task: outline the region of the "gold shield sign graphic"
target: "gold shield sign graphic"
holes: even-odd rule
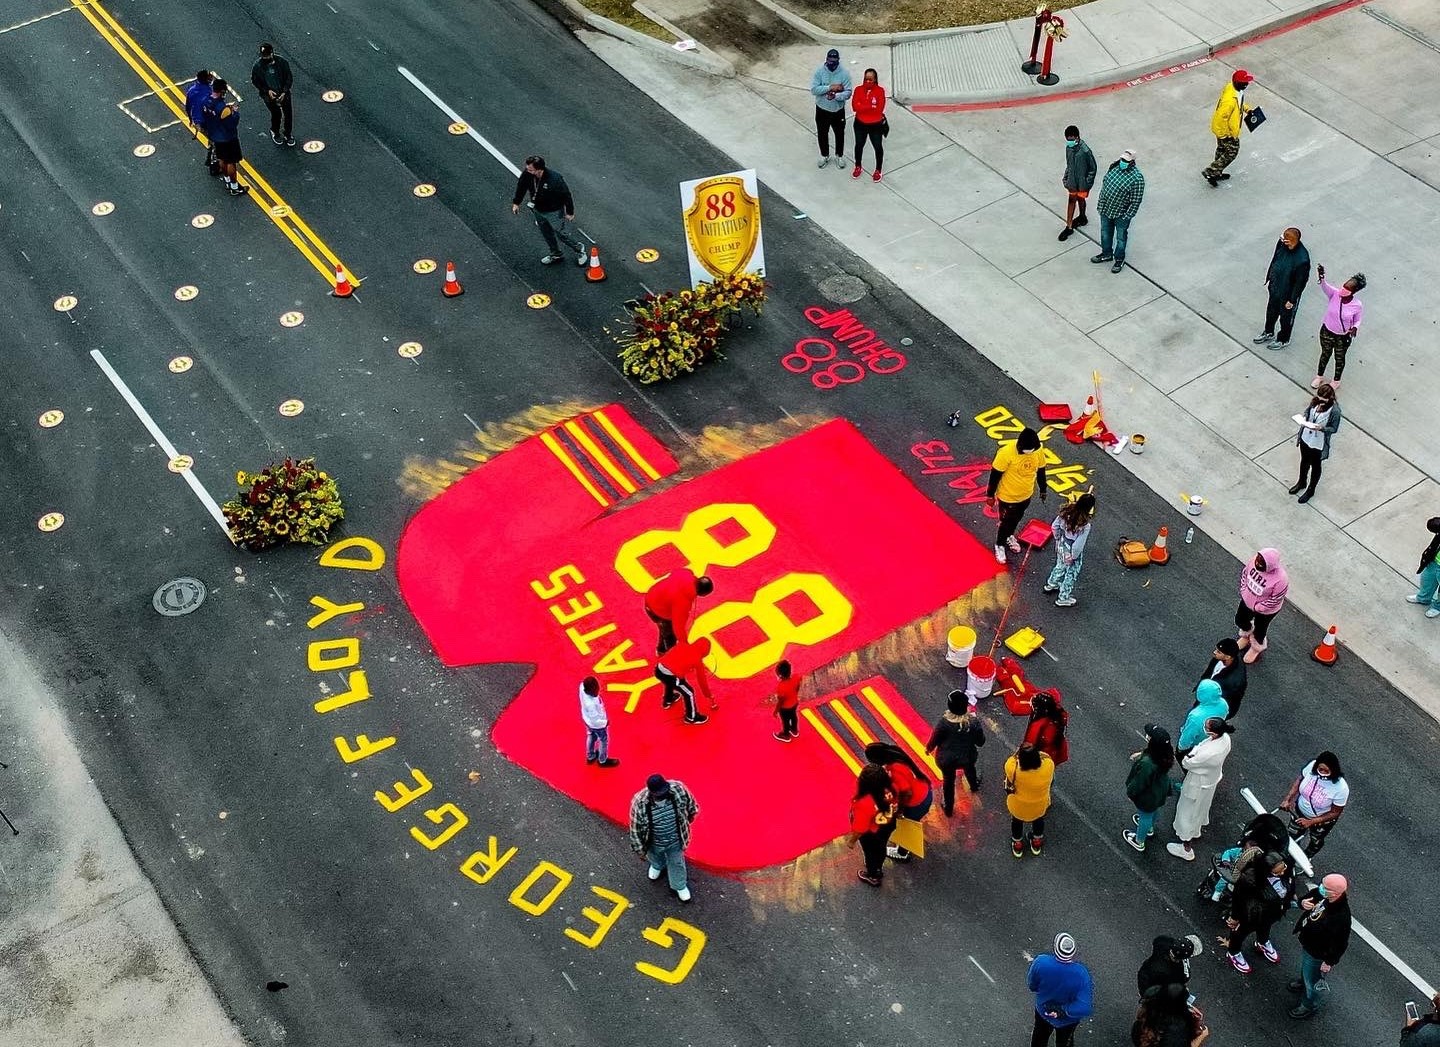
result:
[[[727,175],[705,180],[695,186],[692,200],[684,214],[685,229],[692,250],[707,272],[718,279],[744,270],[755,250],[760,235],[760,209],[758,199],[749,193],[740,175]]]

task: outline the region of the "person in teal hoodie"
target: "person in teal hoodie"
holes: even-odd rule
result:
[[[1213,679],[1204,679],[1196,686],[1196,701],[1186,716],[1178,738],[1177,754],[1181,759],[1202,740],[1206,737],[1205,722],[1212,717],[1227,719],[1229,712],[1220,685]]]
[[[1034,995],[1034,1020],[1031,1043],[1033,1047],[1044,1047],[1049,1044],[1053,1033],[1058,1047],[1072,1047],[1079,1022],[1093,1014],[1093,980],[1087,968],[1076,959],[1078,948],[1072,934],[1061,932],[1055,937],[1053,952],[1040,955],[1033,960],[1027,974],[1027,987]]]

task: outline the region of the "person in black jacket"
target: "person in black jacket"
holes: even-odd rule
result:
[[[1291,991],[1304,993],[1301,1002],[1289,1012],[1291,1018],[1306,1019],[1317,1014],[1321,999],[1316,986],[1344,956],[1351,935],[1351,915],[1348,896],[1348,882],[1344,876],[1334,873],[1325,875],[1320,886],[1309,891],[1298,901],[1303,913],[1293,930],[1302,948],[1301,977],[1288,984]]]
[[[1135,1047],[1202,1047],[1208,1039],[1210,1031],[1198,1010],[1188,1004],[1184,989],[1171,986],[1142,1001],[1131,1029],[1131,1044]]]
[[[1400,1043],[1403,1047],[1440,1047],[1440,993],[1431,998],[1432,1010],[1413,1020],[1407,1020],[1401,1030]]]
[[[1240,652],[1236,639],[1226,636],[1218,642],[1200,680],[1213,679],[1220,687],[1222,696],[1228,708],[1226,719],[1231,719],[1237,715],[1247,687],[1247,670],[1240,656]]]
[[[1271,941],[1271,927],[1284,915],[1293,894],[1293,877],[1288,862],[1282,854],[1274,851],[1261,852],[1257,850],[1242,855],[1240,867],[1234,883],[1229,915],[1226,924],[1230,932],[1227,938],[1219,939],[1226,945],[1228,962],[1240,973],[1248,974],[1251,968],[1242,951],[1245,939],[1253,932],[1260,951],[1267,961],[1277,965],[1280,961],[1280,954]]]
[[[1422,555],[1417,572],[1420,576],[1420,586],[1416,593],[1407,595],[1406,600],[1412,603],[1427,605],[1426,618],[1440,617],[1440,517],[1434,517],[1427,522],[1427,528],[1432,534],[1432,538]]]
[[[258,58],[252,68],[252,83],[270,111],[272,128],[272,139],[275,144],[293,147],[296,143],[292,133],[293,116],[291,99],[293,79],[289,64],[284,58],[275,53],[273,45],[267,42],[260,45]]]
[[[1289,342],[1300,298],[1310,276],[1310,260],[1307,249],[1301,244],[1301,230],[1292,227],[1285,230],[1277,244],[1265,278],[1269,290],[1264,331],[1251,341],[1277,350],[1285,348]],[[1280,324],[1278,337],[1274,334],[1277,320]]]
[[[564,178],[557,172],[547,169],[544,157],[532,155],[526,158],[512,201],[512,213],[517,213],[527,194],[531,197],[530,203],[536,224],[547,244],[548,253],[540,260],[542,264],[551,265],[564,260],[560,247],[561,240],[578,254],[577,265],[586,266],[587,259],[584,245],[568,232],[567,223],[574,221],[574,206],[572,197]]]
[[[976,767],[978,749],[985,744],[985,735],[978,716],[968,710],[968,702],[964,691],[954,690],[949,695],[946,711],[937,722],[926,747],[926,753],[936,756],[936,763],[942,773],[942,809],[947,817],[953,816],[954,798],[957,771],[962,771],[972,794],[978,791],[980,780]]]
[[[1163,994],[1174,995],[1171,987],[1180,989],[1178,996],[1183,1000],[1188,993],[1188,982],[1190,975],[1189,959],[1202,952],[1201,940],[1195,934],[1178,938],[1162,935],[1153,939],[1151,956],[1144,961],[1137,972],[1137,988],[1141,1000]]]

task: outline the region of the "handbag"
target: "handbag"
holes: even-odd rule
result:
[[[1148,547],[1143,542],[1122,536],[1117,542],[1114,553],[1116,561],[1126,568],[1141,568],[1148,567],[1151,561]]]
[[[1243,116],[1243,121],[1247,129],[1252,132],[1265,122],[1267,118],[1262,108],[1256,106]]]
[[[888,117],[882,116],[882,120],[880,124],[880,132],[882,137],[887,137],[890,132],[890,127],[888,121]]]

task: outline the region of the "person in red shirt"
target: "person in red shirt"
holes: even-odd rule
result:
[[[697,597],[709,595],[713,590],[713,582],[706,576],[697,577],[689,568],[680,568],[657,581],[647,592],[644,599],[644,607],[647,615],[658,627],[657,654],[664,654],[682,638],[688,639],[689,620]]]
[[[1021,744],[1029,744],[1049,755],[1057,768],[1068,760],[1068,740],[1066,736],[1068,713],[1061,705],[1057,696],[1046,692],[1039,692],[1032,697],[1032,715]]]
[[[878,73],[873,67],[865,70],[862,84],[856,87],[852,96],[852,106],[855,114],[854,129],[856,144],[855,165],[851,176],[858,179],[862,173],[862,160],[867,139],[873,144],[876,160],[871,180],[878,183],[882,177],[884,151],[883,138],[888,132],[888,121],[885,116],[886,92],[878,83]]]
[[[781,660],[776,667],[777,682],[775,692],[776,712],[781,724],[781,730],[773,735],[777,740],[787,743],[798,737],[798,712],[799,692],[802,676],[794,675],[789,661]]]
[[[888,742],[873,742],[865,747],[866,760],[884,767],[890,778],[891,789],[896,797],[900,815],[915,821],[923,819],[933,805],[933,792],[930,780],[903,749]],[[895,861],[907,861],[911,856],[910,851],[895,845],[888,845],[887,854]]]
[[[665,687],[661,708],[668,708],[683,697],[685,708],[684,722],[688,724],[704,724],[709,717],[699,713],[695,699],[695,692],[688,679],[693,674],[700,691],[710,698],[703,660],[711,651],[711,641],[707,636],[693,642],[686,640],[675,644],[660,656],[654,674]]]
[[[856,794],[851,801],[849,842],[853,843],[859,841],[866,865],[859,871],[859,879],[878,888],[883,880],[883,869],[889,837],[894,832],[897,809],[897,800],[890,786],[890,777],[884,767],[871,763],[862,768],[857,778]]]

